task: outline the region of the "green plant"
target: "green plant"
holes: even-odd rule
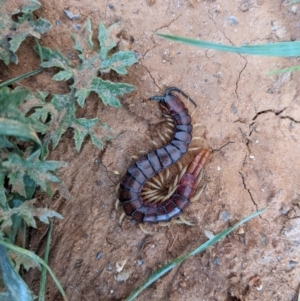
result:
[[[271,43],[256,45],[249,45],[236,47],[236,46],[227,45],[221,44],[200,40],[193,39],[189,38],[176,36],[157,33],[157,35],[162,37],[176,42],[185,44],[197,47],[213,49],[220,51],[236,53],[243,54],[256,55],[265,56],[288,57],[295,57],[300,56],[300,41],[288,42]],[[300,70],[300,66],[294,66],[294,67],[282,69],[282,70],[271,71],[270,73],[278,73],[289,72],[293,71]]]
[[[0,299],[11,301],[19,300],[30,301],[34,299],[32,293],[18,273],[23,269],[28,270],[34,267],[42,268],[42,275],[39,300],[44,300],[45,292],[46,270],[50,273],[65,300],[66,296],[60,284],[47,264],[52,224],[48,235],[46,252],[43,260],[33,253],[25,249],[26,226],[36,227],[35,217],[47,225],[53,217],[62,218],[61,214],[46,208],[39,208],[35,206],[34,194],[38,188],[52,196],[55,190],[50,185],[60,180],[53,174],[60,168],[67,165],[63,162],[46,160],[52,142],[52,149],[57,146],[61,137],[69,127],[73,129],[76,149],[80,151],[83,141],[89,134],[93,144],[102,149],[105,141],[112,139],[105,134],[110,129],[108,125],[99,123],[99,118],[88,119],[76,117],[77,104],[82,107],[91,91],[97,93],[105,105],[120,107],[121,105],[117,97],[134,90],[134,86],[123,83],[116,83],[99,78],[99,74],[107,73],[113,70],[122,75],[127,74],[126,67],[138,62],[135,54],[130,51],[114,51],[118,41],[117,35],[122,28],[122,22],[115,23],[107,29],[101,23],[99,27],[98,40],[101,46],[98,51],[94,50],[92,39],[91,23],[88,19],[80,34],[73,37],[80,62],[77,66],[73,66],[59,51],[40,46],[37,39],[35,49],[41,60],[41,67],[28,73],[9,80],[0,84],[0,272]],[[1,0],[0,5],[0,59],[7,65],[11,62],[17,63],[18,59],[15,53],[24,39],[29,35],[38,38],[50,28],[50,23],[40,18],[36,20],[32,12],[41,6],[36,0],[30,0],[6,6],[7,0]],[[62,69],[52,79],[59,81],[71,81],[69,93],[59,95],[41,91],[32,92],[22,87],[13,89],[6,87],[17,81],[26,77],[35,75],[44,69],[52,67]],[[22,248],[16,245],[17,238],[21,238]],[[101,134],[96,133],[96,125],[103,129]]]
[[[104,135],[100,138],[95,132],[96,125],[100,125],[105,130],[110,128],[105,124],[99,124],[98,118],[89,119],[83,118],[76,118],[76,108],[75,101],[79,106],[83,107],[86,99],[91,92],[95,92],[100,98],[104,105],[109,105],[117,108],[121,106],[117,96],[134,91],[134,86],[123,83],[115,83],[108,80],[101,79],[98,74],[106,73],[112,70],[122,75],[127,74],[126,68],[137,62],[135,54],[131,51],[121,51],[111,54],[112,49],[116,47],[117,43],[117,35],[123,26],[121,22],[116,23],[106,29],[104,25],[100,23],[98,34],[98,40],[100,44],[100,50],[94,50],[90,20],[88,19],[82,29],[80,34],[73,37],[75,43],[74,47],[78,52],[78,56],[80,60],[80,64],[76,66],[72,66],[70,62],[57,50],[54,51],[45,47],[35,47],[36,52],[44,59],[41,65],[44,68],[57,67],[63,69],[53,76],[53,80],[60,81],[65,81],[72,80],[69,93],[61,95],[53,95],[52,99],[47,104],[47,108],[52,115],[50,123],[56,123],[55,126],[50,125],[53,129],[45,136],[44,143],[46,153],[51,140],[54,149],[56,147],[63,133],[69,128],[73,128],[76,150],[79,151],[86,135],[90,135],[93,144],[102,150],[103,146],[103,141],[110,140],[111,137]],[[41,110],[41,114],[44,114],[45,106]]]
[[[50,23],[42,18],[34,19],[33,12],[41,7],[41,5],[37,0],[32,0],[24,1],[24,3],[17,5],[11,5],[8,0],[1,0],[0,5],[1,8],[0,13],[0,58],[7,65],[11,62],[18,63],[18,59],[16,52],[23,41],[29,36],[40,38],[40,35],[46,33],[50,28]],[[17,21],[13,20],[12,16],[16,16]]]
[[[25,247],[26,226],[36,227],[35,217],[45,223],[49,223],[49,218],[57,217],[62,219],[62,216],[55,211],[45,208],[38,208],[34,206],[36,201],[33,197],[38,186],[51,196],[54,192],[50,184],[60,180],[52,173],[65,165],[63,162],[44,160],[42,144],[37,134],[44,134],[47,130],[47,126],[41,122],[36,122],[32,115],[21,110],[21,105],[28,99],[34,97],[29,91],[21,87],[12,90],[6,87],[0,88],[0,243],[5,243],[6,246],[15,244],[17,236],[20,235],[23,242],[23,247]],[[23,300],[32,300],[32,295],[26,284],[17,273],[23,268],[27,270],[32,267],[40,267],[36,260],[31,260],[26,256],[19,249],[12,249],[6,254],[5,249],[1,244],[1,254],[0,265],[2,272],[3,281],[7,290],[5,293],[0,293],[0,297],[9,296],[10,300],[18,300],[13,296],[22,296]],[[13,265],[7,256],[8,254],[13,263]]]
[[[267,209],[262,209],[255,212],[246,217],[237,223],[233,226],[219,233],[213,237],[203,244],[186,254],[178,257],[157,270],[149,276],[143,284],[135,289],[126,299],[125,301],[131,301],[135,299],[140,293],[153,283],[163,276],[168,272],[177,266],[190,257],[199,253],[205,250],[211,246],[216,243],[229,234],[241,225],[245,223],[255,217],[263,213]]]

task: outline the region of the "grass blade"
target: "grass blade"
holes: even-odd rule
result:
[[[15,252],[19,252],[20,254],[25,255],[29,257],[40,264],[45,267],[51,276],[56,285],[59,290],[65,301],[68,301],[67,297],[60,283],[53,272],[47,264],[38,256],[34,253],[28,250],[24,249],[12,244],[0,240],[0,245],[1,245],[8,249],[14,250]]]
[[[45,299],[46,285],[46,281],[47,271],[45,267],[46,266],[42,266],[41,277],[40,283],[40,287],[38,301],[44,301]],[[47,265],[48,263],[49,255],[51,238],[53,226],[53,222],[51,218],[50,223],[47,235],[46,247],[44,257],[44,261]]]
[[[135,289],[125,301],[131,301],[135,299],[141,292],[153,283],[172,269],[181,263],[190,256],[195,255],[203,251],[217,242],[226,236],[234,230],[244,223],[257,216],[263,213],[267,209],[265,208],[251,214],[240,221],[233,226],[219,233],[215,236],[206,242],[190,252],[184,255],[179,257],[160,268],[147,278],[147,280],[140,286]]]
[[[26,78],[37,74],[41,72],[42,70],[43,72],[43,68],[39,68],[39,69],[34,70],[16,77],[8,80],[0,84],[0,88],[2,88],[2,87],[10,85],[15,82],[19,81]]]
[[[183,37],[169,35],[156,33],[157,35],[176,42],[204,48],[213,49],[226,52],[255,55],[268,56],[285,57],[289,57],[300,56],[300,41],[290,42],[269,43],[265,44],[240,46],[238,47],[229,45],[221,44],[200,40]]]
[[[266,73],[269,75],[276,74],[286,73],[288,72],[299,71],[300,69],[300,65],[296,66],[295,66],[287,68],[277,70],[273,70]]]

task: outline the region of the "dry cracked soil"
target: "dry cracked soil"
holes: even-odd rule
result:
[[[87,18],[91,19],[95,36],[100,21],[107,26],[119,20],[124,20],[124,28],[120,36],[119,48],[133,50],[139,55],[139,62],[130,68],[127,76],[113,78],[136,86],[135,91],[121,98],[122,108],[118,109],[104,106],[95,95],[91,95],[83,109],[78,110],[78,116],[89,118],[98,117],[112,128],[116,138],[108,142],[102,152],[86,139],[80,153],[75,150],[72,130],[66,132],[58,146],[51,152],[50,159],[66,161],[69,165],[58,173],[71,197],[68,201],[62,188],[52,200],[41,194],[40,201],[65,216],[63,220],[56,220],[52,238],[49,264],[61,282],[70,300],[123,300],[154,271],[171,260],[205,242],[207,233],[218,233],[256,210],[269,207],[264,214],[250,221],[206,251],[187,260],[148,288],[138,297],[138,301],[148,300],[251,301],[255,300],[298,301],[300,278],[299,234],[300,230],[300,78],[297,72],[269,76],[268,71],[298,65],[300,58],[261,57],[220,52],[174,43],[155,36],[156,32],[190,37],[234,46],[296,40],[300,40],[300,4],[288,5],[287,1],[255,0],[189,0],[148,0],[126,1],[118,0],[42,1],[42,8],[35,13],[54,24],[48,34],[41,39],[42,45],[59,50],[70,57],[76,57],[71,34],[76,33]],[[194,130],[194,135],[201,138],[192,142],[192,147],[210,147],[213,151],[204,173],[206,188],[199,199],[191,204],[184,212],[184,218],[194,222],[194,226],[180,225],[145,225],[146,233],[127,217],[119,226],[122,209],[115,210],[116,187],[127,168],[135,161],[131,158],[154,149],[151,140],[163,145],[158,133],[164,133],[165,122],[157,103],[147,100],[153,95],[162,94],[168,86],[176,86],[184,90],[198,104],[192,124],[200,124]],[[11,77],[38,68],[39,61],[32,50],[33,40],[28,38],[18,51],[19,64],[5,69],[3,74]],[[39,75],[22,81],[26,87],[58,93],[66,92],[66,85],[52,81],[48,71]],[[28,247],[42,257],[45,248],[44,225],[30,231]],[[47,287],[47,301],[63,300],[50,278]],[[26,281],[36,293],[41,275],[35,270],[26,275]],[[80,16],[79,20],[68,20],[64,9]],[[189,162],[196,152],[191,152],[182,159],[183,164]],[[178,171],[174,166],[170,173],[173,178]]]

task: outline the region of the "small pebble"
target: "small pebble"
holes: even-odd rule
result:
[[[62,22],[59,20],[58,20],[55,22],[56,26],[60,26]]]
[[[237,113],[237,110],[235,106],[233,104],[231,107],[232,112],[235,114]]]
[[[263,246],[267,246],[268,242],[267,236],[263,233],[260,233],[260,237],[261,245]]]
[[[227,16],[227,21],[232,25],[237,25],[238,21],[237,20],[234,16],[229,16],[228,18]]]
[[[295,14],[297,14],[297,5],[293,5],[291,8],[291,12]]]
[[[180,282],[180,286],[184,288],[185,288],[187,284],[185,283],[187,282],[184,281]]]
[[[289,263],[291,267],[295,267],[297,263],[297,262],[292,260],[290,261],[289,262]]]
[[[110,9],[114,9],[114,5],[113,4],[109,4],[108,6]]]
[[[242,228],[240,228],[238,232],[239,235],[240,233],[240,235],[245,233],[244,229]]]
[[[113,269],[113,267],[111,263],[108,263],[107,268],[108,271],[112,271]]]
[[[80,15],[76,15],[71,12],[68,10],[64,10],[65,15],[66,15],[69,20],[78,20],[80,19]]]
[[[102,252],[99,252],[96,256],[96,260],[99,260],[102,256]]]
[[[220,262],[219,258],[215,257],[214,258],[214,262],[216,265],[220,265]]]
[[[76,23],[76,24],[73,25],[73,28],[76,30],[80,30],[81,29],[81,25]]]
[[[231,216],[229,212],[227,211],[221,211],[219,215],[219,219],[223,221],[227,221],[231,219]]]
[[[216,236],[213,234],[214,233],[208,230],[204,230],[204,232],[205,236],[209,239],[212,239]]]
[[[137,262],[140,267],[143,263],[143,260],[142,259],[138,259]]]

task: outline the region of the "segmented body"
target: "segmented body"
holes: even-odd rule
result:
[[[197,178],[209,154],[209,150],[203,150],[196,156],[194,160],[189,166],[186,172],[181,178],[175,191],[168,199],[163,202],[157,203],[148,203],[143,200],[141,193],[143,187],[148,180],[162,170],[170,166],[179,160],[187,151],[192,138],[192,132],[191,117],[188,112],[188,110],[178,96],[170,92],[177,91],[187,97],[187,95],[178,88],[173,87],[166,90],[165,96],[155,96],[150,98],[150,100],[159,100],[161,108],[163,112],[170,115],[174,121],[174,132],[170,143],[149,153],[141,158],[132,166],[128,170],[120,185],[119,199],[122,204],[125,214],[130,216],[139,223],[146,222],[152,223],[167,222],[181,214],[184,208],[188,206],[190,199],[195,193],[195,187]]]

